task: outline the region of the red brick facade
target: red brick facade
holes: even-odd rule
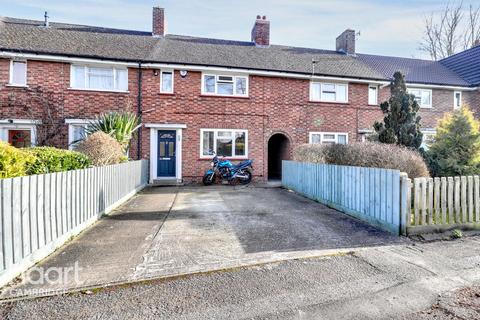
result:
[[[206,96],[201,94],[201,72],[189,71],[186,77],[181,77],[177,69],[174,74],[174,94],[161,94],[159,89],[159,75],[151,69],[144,69],[142,73],[143,123],[174,124],[184,124],[182,145],[182,176],[185,181],[199,181],[209,162],[200,158],[200,128],[248,129],[248,157],[254,160],[255,176],[257,180],[267,179],[268,171],[268,140],[273,134],[282,133],[288,138],[291,148],[308,142],[310,131],[348,133],[349,142],[360,140],[359,130],[371,128],[374,121],[383,117],[377,106],[368,106],[368,84],[350,83],[348,87],[348,103],[309,102],[309,80],[261,76],[249,76],[249,98]],[[129,68],[129,93],[70,90],[70,64],[57,62],[28,61],[27,76],[28,88],[14,88],[8,86],[10,60],[0,58],[0,119],[28,119],[34,117],[42,117],[42,109],[45,105],[41,97],[54,101],[58,108],[57,117],[61,128],[55,144],[63,147],[67,146],[68,127],[63,120],[70,118],[91,119],[100,113],[115,110],[126,110],[137,111],[138,69]],[[421,114],[424,128],[433,128],[444,112],[453,110],[453,91],[433,89],[433,109],[422,109]],[[150,159],[150,129],[142,128],[142,157]],[[464,101],[478,104],[478,93],[471,97],[469,93],[463,92]],[[389,94],[389,88],[382,88],[378,101],[385,101]],[[136,158],[136,142],[132,142],[132,156]]]

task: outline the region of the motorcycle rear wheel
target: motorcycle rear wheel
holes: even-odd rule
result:
[[[247,179],[238,179],[240,183],[240,184],[245,185],[249,184],[251,182],[252,178],[252,174],[249,170],[245,170],[245,175],[247,175]]]

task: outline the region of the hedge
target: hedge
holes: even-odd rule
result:
[[[88,168],[91,163],[87,156],[78,152],[50,147],[37,147],[22,149],[16,148],[4,142],[0,142],[0,178],[8,178],[29,175],[64,171]]]

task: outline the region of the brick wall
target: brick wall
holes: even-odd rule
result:
[[[174,77],[174,94],[159,94],[159,77],[151,70],[143,70],[143,123],[175,123],[188,125],[183,132],[183,176],[186,181],[199,181],[209,161],[200,158],[200,129],[209,128],[248,129],[249,155],[254,161],[256,179],[267,177],[268,165],[268,140],[274,134],[283,133],[290,141],[290,152],[296,146],[308,142],[309,131],[340,132],[348,133],[350,142],[361,140],[358,130],[371,128],[374,121],[383,117],[378,106],[368,106],[368,86],[364,84],[349,84],[349,103],[323,103],[309,101],[309,80],[253,76],[249,78],[249,98],[201,96],[201,72],[191,72],[183,79],[176,70]],[[0,59],[0,119],[26,118],[33,113],[41,118],[43,105],[41,99],[32,99],[32,91],[41,91],[49,99],[59,105],[58,121],[62,124],[55,145],[67,147],[67,127],[64,123],[64,118],[82,118],[91,119],[103,112],[115,110],[130,110],[136,113],[137,105],[137,69],[129,69],[129,93],[115,93],[73,90],[69,89],[70,65],[65,63],[28,61],[28,88],[8,88],[9,60]],[[437,119],[446,111],[453,110],[453,91],[433,90],[433,110],[422,109],[421,114],[426,127],[434,127]],[[150,129],[142,128],[141,155],[147,159],[150,155]],[[389,95],[389,88],[383,88],[379,95],[379,102],[386,100]],[[136,141],[132,141],[132,156],[136,157]]]

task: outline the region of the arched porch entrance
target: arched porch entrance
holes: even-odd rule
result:
[[[276,133],[269,138],[268,145],[268,180],[277,180],[281,179],[282,169],[282,160],[290,160],[290,142],[287,136],[281,133]]]

